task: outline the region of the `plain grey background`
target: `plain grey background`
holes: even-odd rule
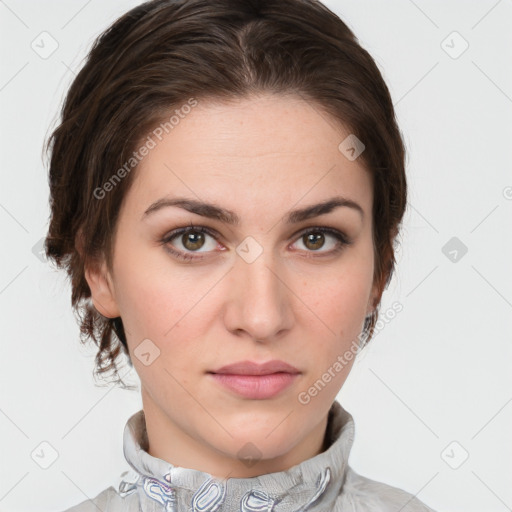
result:
[[[377,62],[389,86],[408,151],[409,204],[397,254],[397,271],[383,298],[382,312],[398,301],[404,309],[388,322],[362,353],[338,398],[354,417],[357,432],[349,464],[360,474],[407,490],[438,511],[467,512],[502,512],[512,509],[512,388],[511,384],[512,242],[512,174],[511,170],[512,112],[512,1],[329,0],[324,3],[342,17]],[[70,287],[64,275],[56,272],[39,256],[40,242],[46,231],[49,213],[46,168],[41,156],[43,141],[55,126],[63,96],[95,37],[138,1],[102,0],[44,1],[0,0],[1,67],[0,71],[1,153],[0,219],[2,246],[0,253],[0,309],[1,313],[0,398],[0,511],[59,511],[92,497],[116,481],[127,467],[122,451],[122,431],[129,416],[141,408],[139,393],[96,384],[92,376],[94,351],[81,347],[70,303]],[[139,380],[134,372],[128,380],[138,386]]]

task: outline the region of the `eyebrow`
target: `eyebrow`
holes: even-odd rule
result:
[[[192,199],[179,198],[163,198],[158,200],[150,205],[143,214],[142,219],[146,218],[150,215],[166,207],[180,207],[192,213],[208,218],[218,220],[224,223],[232,225],[239,225],[240,219],[235,212],[222,208],[213,204],[203,202]],[[348,207],[358,211],[361,217],[364,218],[364,210],[359,204],[352,200],[339,196],[337,196],[320,203],[291,211],[285,217],[285,223],[290,224],[302,222],[311,218],[329,213],[340,207]]]

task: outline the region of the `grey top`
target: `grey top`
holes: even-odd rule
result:
[[[248,478],[229,478],[222,480],[202,471],[174,466],[168,462],[150,455],[147,451],[148,443],[144,411],[140,410],[129,418],[124,429],[123,446],[125,458],[132,469],[123,473],[118,485],[107,488],[92,500],[87,500],[63,512],[264,512],[324,512],[328,511],[351,512],[436,512],[415,497],[403,490],[367,478],[356,473],[347,464],[354,437],[354,424],[352,416],[341,405],[338,401],[334,401],[329,411],[326,433],[328,441],[328,449],[286,470]]]

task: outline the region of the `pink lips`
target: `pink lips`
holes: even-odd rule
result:
[[[259,364],[251,361],[243,361],[228,365],[209,373],[215,381],[239,395],[243,396],[250,399],[263,399],[270,398],[277,395],[293,383],[300,373],[298,369],[283,361],[273,360],[263,364]]]

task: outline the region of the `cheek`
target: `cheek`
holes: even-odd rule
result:
[[[308,345],[304,348],[310,355],[309,359],[310,371],[306,381],[306,389],[310,386],[324,386],[330,390],[322,396],[322,400],[332,400],[347,378],[353,365],[360,343],[359,339],[363,326],[369,290],[367,282],[362,275],[351,274],[332,282],[320,291],[311,309],[316,314],[314,323],[309,324],[305,323],[303,328],[309,331],[308,338]]]
[[[159,347],[162,352],[167,350],[169,346],[198,337],[208,319],[208,309],[212,306],[204,295],[206,290],[213,286],[212,278],[198,273],[192,276],[190,271],[172,268],[168,261],[145,260],[135,252],[119,260],[116,270],[116,293],[122,318],[134,346],[143,339],[149,338]]]
[[[371,275],[368,269],[362,269],[350,268],[338,274],[334,274],[317,284],[315,292],[311,293],[311,287],[306,285],[303,291],[306,302],[314,313],[321,319],[338,335],[342,334],[345,330],[350,331],[362,321],[365,315],[371,287]]]
[[[123,323],[133,335],[134,341],[140,337],[159,337],[171,327],[182,303],[183,288],[172,283],[162,277],[163,269],[151,261],[146,260],[142,251],[133,248],[126,252],[115,261],[115,278],[116,299],[123,319]]]

